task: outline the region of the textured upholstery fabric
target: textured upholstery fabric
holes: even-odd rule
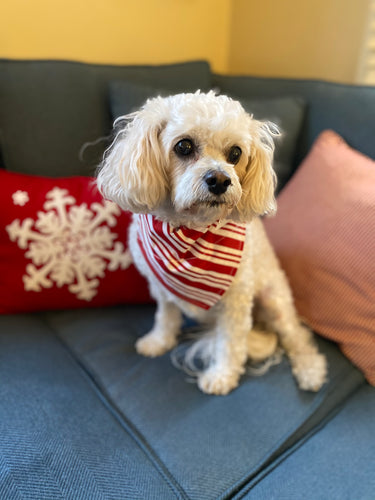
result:
[[[36,315],[0,316],[0,499],[5,500],[53,500],[70,499],[79,500],[130,499],[135,500],[184,498],[179,487],[164,466],[127,422],[119,417],[82,369],[56,338],[40,316]]]
[[[278,211],[276,217],[265,220],[266,230],[292,286],[298,311],[314,329],[322,335],[339,343],[344,353],[363,371],[369,382],[375,385],[375,235],[375,162],[349,147],[337,134],[327,130],[319,136],[312,149],[297,172],[278,198]]]
[[[117,80],[109,83],[109,101],[112,118],[115,119],[120,116],[129,114],[129,113],[137,110],[145,103],[147,99],[159,96],[166,97],[171,93],[161,87],[155,87],[148,85],[139,85],[130,81],[119,81]],[[178,93],[180,89],[175,89],[174,93]]]
[[[209,88],[211,77],[208,63],[202,62],[192,62],[173,65],[157,66],[112,66],[87,64],[64,61],[22,61],[0,60],[0,121],[2,158],[6,169],[18,172],[50,176],[93,175],[108,142],[108,138],[80,152],[85,143],[93,142],[110,134],[111,124],[108,102],[108,85],[111,80],[126,79],[138,83],[158,85],[169,90],[184,89]]]
[[[374,499],[375,485],[374,469],[375,465],[374,449],[375,421],[375,390],[365,385],[351,398],[341,410],[338,415],[309,440],[286,455],[276,468],[272,467],[260,482],[247,485],[238,497],[248,500],[289,500],[293,499],[316,500],[370,500]]]
[[[123,417],[139,434],[173,476],[189,498],[198,500],[227,497],[262,472],[264,468],[318,425],[353,391],[363,383],[363,377],[341,354],[333,344],[322,341],[321,347],[328,357],[330,382],[317,394],[299,391],[286,360],[263,377],[244,376],[238,388],[226,397],[209,396],[200,392],[196,385],[187,382],[187,376],[173,366],[168,354],[155,360],[136,355],[134,347],[135,339],[152,327],[154,307],[139,306],[110,309],[77,311],[45,314],[46,322],[61,338]]]

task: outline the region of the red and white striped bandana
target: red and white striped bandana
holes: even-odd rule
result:
[[[244,246],[246,227],[242,224],[236,224],[229,222],[223,225],[213,224],[203,231],[198,231],[184,227],[174,228],[167,223],[161,221],[150,215],[139,215],[139,221],[138,244],[150,268],[162,284],[175,295],[195,305],[207,310],[215,304],[226,291],[232,283],[240,264]]]

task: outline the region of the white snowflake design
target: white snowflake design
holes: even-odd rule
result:
[[[24,206],[29,200],[29,196],[27,192],[19,190],[14,193],[13,193],[12,197],[14,205]]]
[[[11,241],[16,241],[20,249],[26,249],[25,256],[33,262],[26,265],[26,273],[23,277],[25,291],[41,292],[43,288],[50,288],[55,284],[59,287],[67,285],[69,291],[79,299],[89,301],[96,295],[100,282],[99,278],[103,278],[106,270],[126,269],[131,263],[130,253],[124,249],[124,245],[116,239],[118,235],[110,231],[110,227],[116,226],[120,208],[112,202],[106,201],[92,203],[89,208],[85,202],[76,206],[76,200],[67,190],[56,187],[46,194],[46,200],[43,206],[44,210],[37,213],[37,221],[27,218],[21,222],[18,218],[6,227]]]

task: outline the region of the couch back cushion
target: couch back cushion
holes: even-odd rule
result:
[[[113,80],[124,80],[157,86],[171,92],[182,90],[208,89],[211,83],[210,68],[206,62],[191,62],[179,64],[159,66],[109,66],[60,61],[20,61],[0,60],[0,131],[2,166],[11,171],[51,176],[92,175],[108,143],[104,138],[109,135],[112,124],[108,104],[108,83]],[[82,149],[83,145],[97,141],[97,143]]]
[[[301,130],[299,145],[296,155],[294,164],[295,168],[307,154],[318,135],[325,129],[332,129],[341,135],[349,145],[375,160],[375,142],[374,138],[375,116],[375,87],[366,87],[331,83],[327,82],[290,79],[229,76],[213,75],[213,84],[223,92],[238,98],[267,98],[285,96],[299,96],[307,102],[307,107],[304,123]]]
[[[305,110],[305,103],[301,98],[285,97],[280,98],[262,99],[242,99],[241,102],[246,111],[254,116],[255,119],[262,120],[268,120],[276,123],[280,128],[282,132],[282,136],[276,140],[276,145],[274,159],[274,168],[277,175],[277,191],[280,191],[292,175],[293,169],[293,164],[296,148],[301,126],[303,122]],[[115,81],[110,83],[110,106],[113,119],[115,119],[138,109],[148,98],[152,98],[158,95],[165,96],[167,93],[161,89],[143,85],[135,84],[128,81]]]

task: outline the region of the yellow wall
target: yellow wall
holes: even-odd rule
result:
[[[215,70],[224,72],[227,67],[229,45],[231,0],[0,0],[0,57],[15,58],[42,58],[71,59],[92,62],[122,64],[165,63],[196,59],[209,59]]]
[[[368,0],[232,0],[232,28],[230,44],[228,71],[232,73],[250,73],[256,75],[313,78],[319,78],[347,82],[355,82],[368,8]]]
[[[347,82],[355,82],[359,53],[362,42],[368,0],[105,0],[0,0],[0,57],[72,59],[91,62],[123,64],[166,63],[196,59],[208,59],[216,72],[326,79]]]

